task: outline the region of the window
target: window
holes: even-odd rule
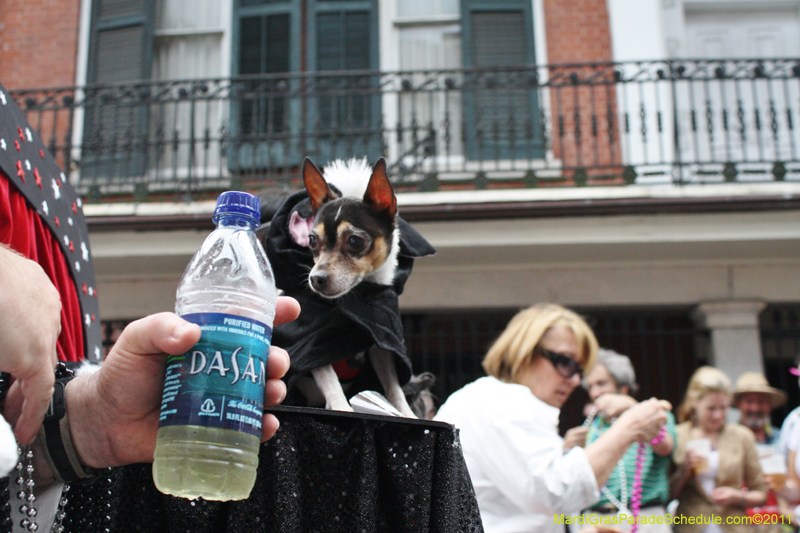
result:
[[[483,0],[463,0],[461,7],[463,30],[462,47],[464,67],[475,69],[466,74],[464,82],[464,115],[468,156],[474,160],[543,157],[543,136],[538,127],[540,114],[535,82],[529,71],[518,67],[535,65],[533,42],[531,3],[527,1],[494,2]]]
[[[320,163],[336,158],[363,154],[373,161],[383,154],[380,126],[380,99],[377,76],[364,73],[378,70],[379,62],[378,52],[377,5],[374,0],[309,0],[308,55],[309,70],[322,73],[316,79],[312,89],[313,98],[309,99],[309,131],[319,136],[314,148]]]
[[[299,164],[305,155],[311,155],[320,165],[333,158],[363,153],[373,159],[380,155],[379,102],[376,77],[362,72],[378,68],[376,0],[240,0],[234,3],[234,63],[237,75],[232,128],[233,139],[229,168],[238,170]]]
[[[96,86],[86,91],[86,100],[81,161],[81,178],[91,178],[99,176],[122,176],[141,175],[145,167],[145,152],[142,141],[148,129],[146,109],[114,88],[103,85],[149,79],[150,60],[152,56],[152,3],[144,0],[98,0],[93,3],[92,22],[90,33],[90,59],[88,67],[88,84]]]

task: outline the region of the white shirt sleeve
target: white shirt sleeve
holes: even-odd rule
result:
[[[526,413],[524,417],[516,411],[496,418],[489,423],[482,444],[475,454],[476,459],[482,464],[484,473],[507,498],[520,508],[530,513],[576,513],[595,502],[600,496],[593,471],[583,448],[577,447],[563,455],[563,440],[555,433],[541,423],[541,419]]]

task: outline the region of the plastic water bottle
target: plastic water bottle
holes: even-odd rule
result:
[[[186,498],[201,497],[208,500],[240,500],[248,497],[255,483],[260,442],[267,357],[271,339],[276,300],[274,277],[265,252],[254,232],[260,218],[260,200],[253,195],[241,192],[225,192],[219,196],[213,218],[217,227],[206,239],[187,267],[177,289],[176,314],[202,327],[201,340],[185,354],[168,358],[153,470],[154,485],[163,493]]]

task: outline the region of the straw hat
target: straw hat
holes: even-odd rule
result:
[[[785,392],[770,386],[765,378],[762,374],[755,372],[746,372],[741,375],[737,381],[733,393],[733,402],[736,403],[742,394],[751,393],[762,393],[767,394],[770,398],[772,409],[778,408],[785,404],[787,400],[787,396]]]

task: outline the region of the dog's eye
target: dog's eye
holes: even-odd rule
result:
[[[348,239],[348,246],[352,249],[357,251],[363,249],[366,243],[365,239],[359,236],[355,235],[351,235]]]
[[[316,235],[312,233],[308,237],[309,247],[313,248],[316,247],[318,240]]]

